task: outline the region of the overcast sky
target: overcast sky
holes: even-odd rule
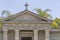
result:
[[[2,10],[8,10],[13,14],[17,13],[18,12],[23,11],[25,8],[24,4],[27,3],[29,4],[28,10],[29,9],[30,11],[37,12],[33,9],[37,8],[41,8],[43,10],[47,9],[47,8],[52,10],[52,13],[48,13],[50,14],[54,17],[52,18],[60,17],[60,0],[0,0],[0,14]]]

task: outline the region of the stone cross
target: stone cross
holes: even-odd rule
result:
[[[26,7],[26,11],[29,5],[26,3],[24,6]]]

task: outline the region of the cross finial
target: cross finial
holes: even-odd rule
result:
[[[29,5],[26,3],[24,6],[26,7],[26,11]]]

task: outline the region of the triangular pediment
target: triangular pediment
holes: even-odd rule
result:
[[[18,22],[38,22],[45,21],[43,22],[51,21],[49,19],[39,16],[39,15],[28,10],[24,10],[24,11],[16,13],[16,14],[9,17],[3,20],[5,20],[5,21]]]

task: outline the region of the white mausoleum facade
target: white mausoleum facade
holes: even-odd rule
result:
[[[24,11],[16,13],[16,14],[9,17],[3,20],[2,19],[3,26],[0,30],[0,40],[60,40],[60,30],[53,29],[55,30],[50,29],[51,20],[48,19],[40,16],[39,15],[32,12],[28,10],[24,10]]]

